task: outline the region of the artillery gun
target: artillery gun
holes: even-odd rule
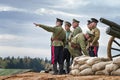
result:
[[[114,50],[120,52],[120,40],[119,42],[120,38],[120,25],[116,23],[103,18],[100,18],[100,22],[101,22],[109,26],[106,30],[106,32],[108,35],[112,35],[111,36],[108,43],[107,50],[107,57],[111,59],[112,61],[112,58],[119,56],[120,56],[120,54],[119,54],[112,56],[112,50]],[[118,47],[117,48],[113,48],[112,46],[114,42]],[[118,41],[114,39],[116,39],[117,37]]]

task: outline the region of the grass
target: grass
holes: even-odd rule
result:
[[[30,69],[0,69],[0,76],[12,75],[22,73],[27,72],[32,70]]]

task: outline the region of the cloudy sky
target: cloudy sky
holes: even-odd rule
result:
[[[50,39],[51,33],[49,33],[40,28],[34,26],[33,24],[34,22],[39,23],[45,24],[47,25],[54,26],[56,18],[60,18],[66,20],[64,21],[68,21],[72,22],[73,17],[74,18],[78,19],[81,23],[80,22],[80,26],[83,30],[85,33],[87,29],[88,31],[86,24],[87,24],[87,20],[93,17],[99,19],[101,18],[99,17],[103,17],[116,22],[116,23],[120,23],[120,0],[0,0],[0,56],[2,57],[13,56],[18,57],[18,56],[22,57],[26,56],[33,57],[37,57],[44,58],[46,57],[50,59],[51,55],[50,50]],[[98,23],[98,28],[100,29],[101,33],[100,43],[100,47],[98,55],[101,56],[106,56],[106,53],[107,43],[110,36],[106,35],[105,30],[107,26],[101,23]]]

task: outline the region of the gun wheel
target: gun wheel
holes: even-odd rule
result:
[[[120,56],[120,54],[118,54],[113,56],[113,53],[115,54],[116,53],[120,52],[120,43],[117,42],[120,42],[119,39],[116,39],[115,37],[112,36],[112,37],[111,36],[108,43],[108,47],[107,47],[107,56],[109,59],[112,60],[112,58],[117,57],[117,56]],[[116,47],[116,45],[118,46]],[[115,46],[114,46],[115,45]],[[115,47],[115,48],[114,48]],[[118,47],[119,47],[119,48]],[[116,52],[117,51],[117,52]]]

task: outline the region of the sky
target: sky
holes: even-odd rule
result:
[[[73,17],[74,18],[80,21],[80,26],[82,29],[84,33],[88,30],[87,27],[87,20],[89,20],[91,18],[95,18],[99,20],[102,17],[110,20],[115,22],[119,24],[120,22],[120,0],[0,0],[0,57],[14,56],[15,57],[23,57],[28,56],[33,58],[35,57],[46,58],[50,59],[51,57],[50,44],[50,37],[52,34],[38,27],[35,27],[33,24],[34,22],[43,24],[48,25],[52,27],[55,25],[56,18],[60,18],[66,21],[72,22]],[[100,46],[98,55],[101,57],[106,57],[106,50],[108,41],[110,36],[105,33],[106,29],[108,26],[103,24],[99,22],[97,27],[99,28],[101,33],[99,43],[100,41]],[[64,29],[64,24],[63,27]]]

